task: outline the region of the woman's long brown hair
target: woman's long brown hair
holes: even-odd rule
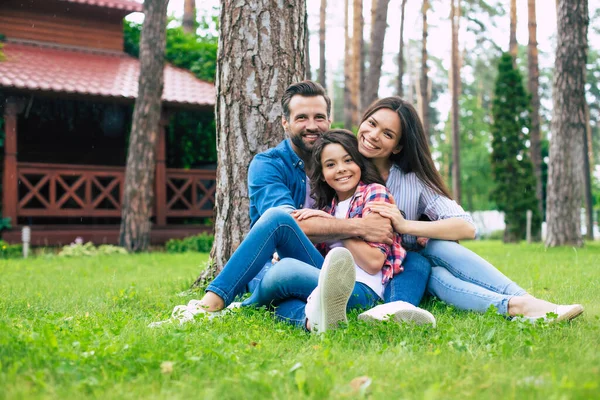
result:
[[[422,123],[415,108],[409,103],[396,96],[392,96],[378,100],[371,104],[365,112],[361,121],[361,124],[377,111],[381,109],[389,109],[397,113],[400,119],[401,125],[401,136],[399,144],[402,146],[402,150],[397,154],[390,154],[390,160],[406,173],[414,172],[421,181],[438,193],[452,199],[451,195],[434,163]]]
[[[336,193],[334,189],[330,187],[324,179],[321,161],[321,156],[325,147],[330,144],[339,144],[345,149],[353,160],[359,167],[361,171],[361,181],[366,184],[378,183],[385,186],[385,184],[377,169],[372,162],[364,157],[358,150],[358,142],[356,137],[351,131],[340,129],[325,132],[316,142],[313,148],[312,157],[312,161],[313,169],[310,177],[311,185],[311,196],[315,201],[315,208],[320,209],[330,205]]]

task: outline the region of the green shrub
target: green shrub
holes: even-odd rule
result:
[[[187,237],[183,239],[172,239],[167,242],[165,246],[167,252],[172,253],[181,253],[190,251],[195,252],[201,252],[205,253],[210,252],[213,245],[214,240],[214,236],[206,233],[201,234]]]
[[[504,230],[496,230],[481,236],[483,237],[481,239],[483,240],[503,240],[504,236]]]
[[[97,247],[91,242],[84,243],[76,242],[69,245],[64,246],[58,255],[62,257],[92,256],[114,254],[127,254],[127,252],[124,248],[112,245],[101,245]]]
[[[22,257],[22,244],[16,244],[12,245],[3,240],[0,240],[0,259],[17,258]]]

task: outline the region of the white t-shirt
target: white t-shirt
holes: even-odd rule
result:
[[[382,283],[382,273],[381,269],[376,275],[371,275],[366,272],[355,263],[356,277],[356,281],[364,284],[368,286],[383,299],[383,295],[385,287]],[[351,198],[340,202],[336,205],[335,217],[339,219],[343,219],[347,217],[348,212],[350,205]],[[343,247],[342,241],[338,241],[330,244],[330,248],[339,247]]]

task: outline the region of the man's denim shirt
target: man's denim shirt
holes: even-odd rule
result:
[[[248,185],[249,191],[251,227],[265,211],[273,207],[280,207],[290,211],[303,208],[306,195],[306,175],[303,162],[293,150],[289,139],[286,139],[277,146],[255,156],[250,164],[248,172]]]

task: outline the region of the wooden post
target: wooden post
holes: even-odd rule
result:
[[[532,210],[527,210],[526,215],[526,240],[528,244],[530,244],[532,240],[532,234],[531,236],[532,228]]]
[[[167,226],[166,215],[166,178],[166,127],[168,123],[169,115],[163,110],[159,123],[156,159],[155,195],[156,225],[159,226]]]
[[[17,173],[17,122],[18,114],[22,108],[22,103],[16,98],[10,97],[6,99],[4,116],[5,120],[5,142],[4,146],[5,152],[3,184],[3,217],[7,217],[11,219],[12,227],[17,225],[18,182]]]

